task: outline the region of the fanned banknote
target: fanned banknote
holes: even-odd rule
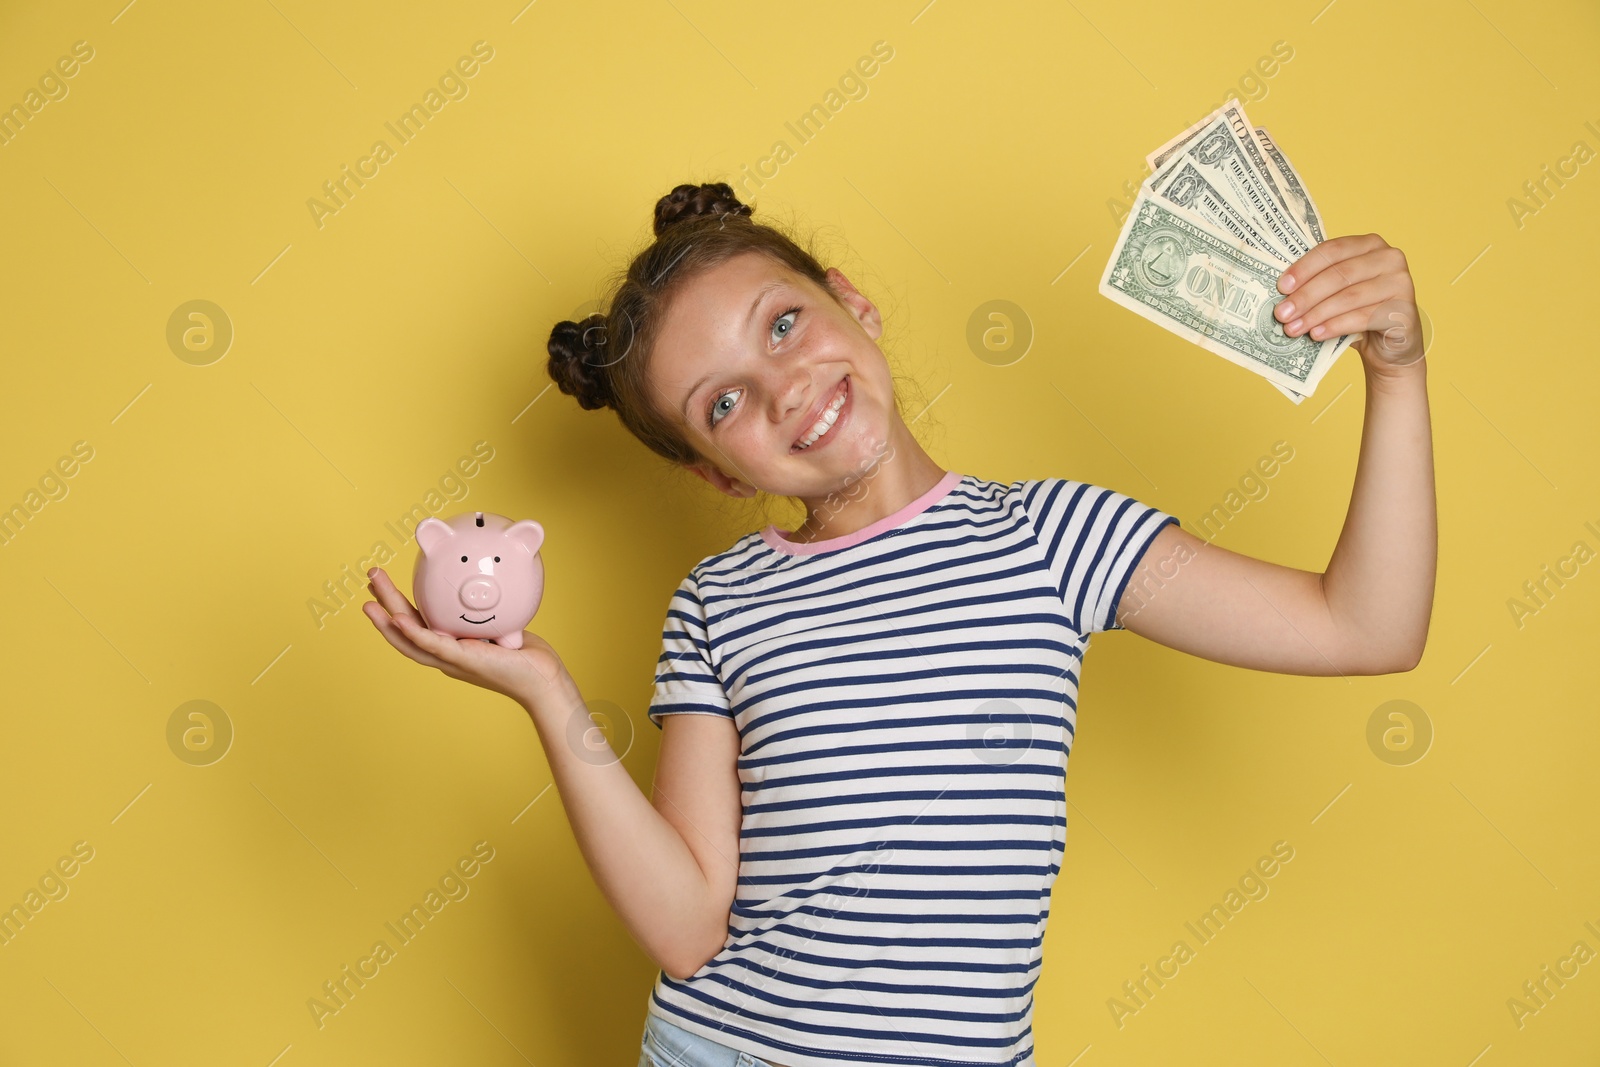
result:
[[[1285,335],[1272,310],[1285,298],[1275,287],[1281,272],[1326,237],[1321,216],[1302,179],[1264,128],[1252,125],[1234,97],[1145,157],[1152,171],[1141,186],[1099,285],[1102,294],[1173,332],[1262,376],[1297,404],[1310,394],[1355,335],[1319,340]]]
[[[1283,265],[1238,244],[1229,234],[1215,230],[1203,220],[1153,197],[1147,189],[1141,189],[1098,288],[1110,299],[1221,356],[1303,396],[1312,394],[1331,362],[1336,340],[1315,341],[1305,334],[1287,336],[1272,312],[1281,297],[1275,287]]]

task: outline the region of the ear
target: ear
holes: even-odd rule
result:
[[[415,532],[416,540],[424,555],[431,555],[435,548],[454,535],[453,529],[443,521],[435,517],[428,517],[418,524]]]
[[[875,305],[857,290],[841,270],[835,267],[829,267],[826,272],[830,287],[842,302],[855,316],[865,332],[874,340],[878,339],[882,333],[881,315]]]
[[[545,539],[545,532],[540,524],[532,520],[524,520],[515,523],[507,529],[506,533],[510,538],[523,544],[529,550],[530,554],[537,554]]]
[[[702,463],[690,465],[689,469],[720,491],[728,495],[739,498],[753,497],[757,491],[756,487],[745,482],[729,477],[714,466]]]

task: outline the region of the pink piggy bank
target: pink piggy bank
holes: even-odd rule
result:
[[[522,648],[524,629],[536,613],[542,597],[545,576],[539,552],[544,540],[543,526],[531,520],[516,521],[488,512],[467,512],[442,520],[431,516],[415,528],[419,549],[413,577],[413,592],[417,607],[429,628],[459,637],[482,637],[510,649]]]

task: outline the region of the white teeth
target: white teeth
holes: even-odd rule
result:
[[[811,445],[828,431],[837,420],[839,412],[847,398],[847,391],[842,383],[839,395],[823,413],[810,432],[799,442],[798,449],[803,450]]]

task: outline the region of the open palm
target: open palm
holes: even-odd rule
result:
[[[438,669],[446,675],[503,694],[523,703],[552,691],[567,670],[552,645],[530,631],[524,631],[522,648],[513,650],[480,638],[458,638],[429,629],[418,611],[380,567],[372,569],[368,586],[376,600],[363,603],[362,611],[392,646],[414,661]]]

